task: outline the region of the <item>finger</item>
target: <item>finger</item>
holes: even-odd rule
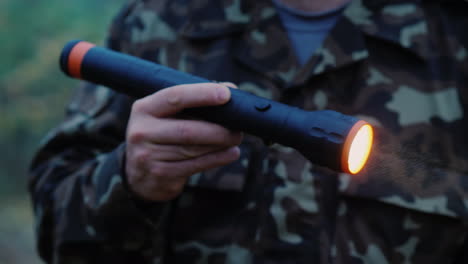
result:
[[[137,143],[147,141],[156,144],[171,145],[169,144],[180,145],[210,145],[231,146],[240,144],[242,140],[242,133],[229,130],[217,124],[211,123],[206,121],[198,120],[160,119],[156,119],[149,117],[139,122],[145,126],[131,127],[127,133],[129,143]],[[138,131],[132,131],[138,129]]]
[[[226,86],[214,83],[199,83],[195,84],[179,85],[167,88],[139,100],[134,104],[135,110],[146,112],[156,117],[165,117],[173,115],[181,111],[186,108],[190,108],[204,106],[208,106],[221,105],[229,101],[230,97],[230,91]]]
[[[238,146],[229,148],[214,152],[201,156],[192,159],[180,161],[172,162],[158,162],[154,164],[155,167],[153,171],[160,175],[167,175],[167,177],[171,177],[171,179],[167,179],[168,182],[172,181],[176,181],[181,178],[186,178],[194,174],[210,169],[215,168],[226,165],[236,160],[240,157],[240,150]]]
[[[211,153],[220,151],[227,148],[226,146],[214,145],[158,145],[150,144],[149,148],[151,149],[152,155],[152,159],[160,161],[181,161],[195,158]]]
[[[238,159],[240,155],[240,149],[237,147],[233,147],[198,157],[194,159],[184,161],[168,162],[160,161],[152,162],[150,167],[146,170],[144,184],[133,184],[134,189],[144,198],[150,200],[170,200],[180,194],[188,178],[192,175],[210,169],[226,165]]]

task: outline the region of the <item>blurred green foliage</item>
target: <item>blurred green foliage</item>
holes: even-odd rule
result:
[[[66,77],[59,70],[58,59],[61,49],[66,42],[73,39],[81,39],[103,44],[112,18],[126,0],[68,0],[64,1],[54,0],[0,0],[0,149],[2,153],[0,161],[0,229],[0,263],[40,263],[34,250],[32,213],[26,189],[28,167],[35,150],[46,133],[63,118],[65,107],[74,88],[79,83]]]
[[[102,44],[112,17],[116,14],[124,1],[103,0],[99,1],[87,0],[69,0],[65,1],[53,0],[46,1],[42,0],[31,1],[19,0],[2,0],[0,4],[0,41],[1,45],[0,54],[0,115],[2,119],[0,123],[0,148],[3,154],[0,160],[0,194],[6,194],[10,195],[17,191],[25,189],[27,166],[38,143],[48,130],[62,118],[65,105],[68,101],[73,87],[77,85],[76,81],[66,78],[58,69],[58,57],[62,47],[67,41],[78,38]]]

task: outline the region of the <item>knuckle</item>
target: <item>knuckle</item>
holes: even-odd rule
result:
[[[142,131],[134,130],[129,130],[127,134],[127,142],[131,144],[135,144],[139,143],[143,141],[145,137],[145,135]]]
[[[191,126],[190,126],[185,123],[181,122],[176,126],[176,130],[175,132],[177,136],[182,142],[191,143],[193,142],[193,134]]]
[[[139,113],[140,112],[145,112],[145,107],[146,109],[145,102],[143,99],[138,99],[140,100],[136,100],[132,105],[131,110],[133,112]]]
[[[168,104],[173,106],[177,106],[181,104],[182,98],[181,94],[180,89],[179,89],[175,87],[171,87],[173,88],[168,88],[166,94],[165,93],[165,98]]]
[[[133,159],[137,165],[144,167],[147,167],[147,165],[151,160],[151,158],[152,152],[146,149],[141,149],[135,153],[133,157]]]
[[[224,89],[225,88],[220,85],[216,84],[212,84],[204,86],[203,85],[202,89],[198,89],[201,94],[199,98],[200,103],[204,104],[205,105],[214,105],[219,104],[220,98],[220,89]]]
[[[216,89],[210,89],[208,93],[207,92],[207,96],[206,100],[210,103],[218,103],[219,100],[220,102],[220,89],[223,89],[223,87],[216,87]]]

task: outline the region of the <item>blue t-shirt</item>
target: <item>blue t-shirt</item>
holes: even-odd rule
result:
[[[273,0],[283,25],[287,31],[289,39],[295,51],[297,57],[300,64],[304,65],[312,55],[315,50],[321,45],[325,38],[341,16],[343,10],[347,4],[334,9],[322,12],[307,12],[291,8],[282,3],[278,0]]]

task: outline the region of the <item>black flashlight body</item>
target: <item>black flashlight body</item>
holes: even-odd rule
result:
[[[348,172],[343,163],[343,146],[352,127],[360,120],[331,110],[317,111],[305,111],[298,108],[260,97],[238,89],[231,89],[231,98],[225,105],[194,108],[187,110],[192,116],[222,125],[230,129],[242,131],[259,137],[269,142],[275,142],[296,149],[313,163],[327,167],[336,171]],[[209,80],[178,71],[155,63],[80,41],[71,41],[64,47],[60,59],[61,68],[67,75],[103,85],[136,98],[144,97],[160,90],[174,85],[195,83],[210,82]]]

